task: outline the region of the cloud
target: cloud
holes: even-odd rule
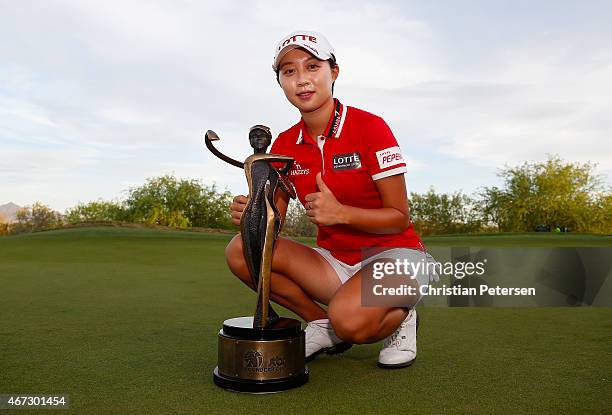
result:
[[[488,169],[556,153],[569,160],[599,162],[601,170],[612,172],[609,107],[612,49],[599,39],[609,38],[610,32],[576,36],[569,26],[565,37],[532,36],[533,42],[495,43],[496,37],[487,37],[486,50],[479,50],[477,35],[486,32],[474,21],[466,39],[457,28],[418,12],[417,3],[286,2],[271,7],[269,2],[174,2],[56,1],[26,2],[4,8],[0,20],[0,142],[4,151],[0,164],[0,203],[11,200],[23,205],[40,199],[61,210],[79,201],[118,197],[125,188],[142,183],[146,177],[172,172],[180,176],[195,177],[241,193],[246,189],[243,173],[221,163],[203,148],[203,132],[213,128],[222,138],[219,147],[237,159],[249,155],[246,133],[251,125],[264,122],[277,134],[299,120],[297,112],[288,104],[271,71],[273,49],[280,36],[302,27],[323,31],[335,46],[341,69],[335,93],[345,103],[376,113],[387,119],[420,181],[410,186],[417,191],[448,185],[448,174],[435,166],[452,165],[461,170],[466,183],[484,182],[473,177]],[[512,40],[539,33],[536,18],[520,31],[505,34]],[[492,30],[485,16],[481,20],[487,31]]]
[[[612,124],[608,115],[609,99],[612,94],[612,59],[603,62],[592,58],[600,51],[586,50],[579,53],[570,46],[553,48],[528,47],[519,51],[502,52],[499,63],[491,69],[491,75],[504,85],[514,85],[514,92],[495,96],[487,102],[480,102],[475,106],[470,106],[470,95],[462,95],[467,102],[465,107],[455,106],[453,125],[454,134],[440,151],[463,158],[473,164],[498,165],[506,162],[513,163],[542,158],[547,153],[556,153],[567,160],[597,162],[602,170],[612,171],[612,142],[609,138]],[[582,65],[567,65],[569,55]]]

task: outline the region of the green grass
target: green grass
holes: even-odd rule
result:
[[[211,372],[216,363],[217,332],[223,319],[252,312],[255,295],[230,275],[222,253],[231,235],[114,228],[82,228],[0,238],[0,393],[69,394],[73,413],[348,413],[609,413],[612,403],[612,308],[422,308],[418,361],[410,368],[388,372],[375,367],[379,345],[356,346],[342,356],[322,356],[310,364],[311,379],[304,387],[280,394],[255,396],[223,391],[212,384]],[[432,237],[427,244],[464,244],[481,246],[484,240],[500,243],[492,237]],[[508,244],[520,244],[526,241],[552,245],[563,240],[559,235],[545,235],[548,239],[531,239],[532,235],[498,236]],[[610,237],[563,235],[565,243],[610,246]]]

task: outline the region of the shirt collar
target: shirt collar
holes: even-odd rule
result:
[[[337,98],[334,98],[334,110],[332,113],[325,130],[326,134],[323,135],[327,138],[339,138],[344,122],[346,115],[347,110],[345,106],[341,104]],[[304,137],[308,135],[305,131],[304,121],[302,117],[299,124],[300,128],[299,135],[297,139],[296,144],[302,144],[305,142]]]

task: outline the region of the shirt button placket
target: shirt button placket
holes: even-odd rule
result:
[[[320,150],[322,166],[322,177],[325,173],[325,165],[324,150],[325,138],[323,135],[319,135],[317,139],[317,143]]]

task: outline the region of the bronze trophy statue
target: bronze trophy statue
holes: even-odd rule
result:
[[[280,317],[269,304],[273,247],[281,227],[280,215],[274,201],[275,190],[279,187],[292,198],[296,198],[295,190],[286,176],[294,161],[292,157],[265,153],[272,139],[269,127],[255,124],[249,131],[249,141],[255,152],[242,163],[223,154],[213,146],[212,142],[220,139],[211,129],[205,135],[206,146],[215,155],[230,164],[244,169],[249,189],[249,200],[242,215],[240,227],[245,259],[253,284],[257,289],[257,302],[253,316],[232,318],[224,321],[218,337],[218,365],[213,372],[214,383],[221,387],[236,391],[257,393],[282,391],[305,384],[308,379],[308,370],[305,364],[304,332],[299,321],[295,319]],[[281,161],[285,165],[279,170],[270,164]]]

